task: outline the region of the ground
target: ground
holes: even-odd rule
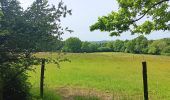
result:
[[[59,99],[63,100],[64,98],[68,100],[74,99],[75,96],[85,96],[96,97],[96,99],[86,99],[89,100],[100,100],[113,100],[109,98],[117,100],[143,100],[143,92],[142,69],[142,61],[147,61],[148,75],[149,98],[153,100],[168,100],[170,97],[170,57],[166,56],[146,55],[142,55],[122,53],[115,53],[109,52],[111,53],[70,53],[65,55],[72,61],[70,62],[61,62],[61,68],[59,69],[56,65],[52,64],[46,64],[45,77],[45,91],[51,91],[56,95],[60,95]],[[32,90],[35,94],[35,91],[38,92],[40,73],[40,66],[36,66],[36,72],[29,72],[30,77],[29,81],[33,84]],[[35,56],[42,57],[49,57],[55,59],[57,53],[39,53]],[[78,100],[87,100],[85,99],[75,99]],[[52,92],[47,92],[50,93]]]

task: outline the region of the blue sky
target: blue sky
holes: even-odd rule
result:
[[[64,19],[62,19],[63,23],[63,26],[67,26],[71,28],[70,29],[74,30],[74,33],[70,34],[71,33],[66,33],[62,36],[64,40],[70,37],[77,37],[84,41],[95,41],[110,40],[114,40],[119,39],[123,40],[128,39],[132,39],[138,36],[139,35],[131,35],[130,32],[123,33],[121,36],[117,37],[110,37],[108,32],[102,32],[98,31],[90,32],[89,30],[89,26],[96,22],[98,17],[101,16],[106,15],[112,11],[116,11],[118,10],[118,6],[116,0],[63,0],[63,1],[68,7],[68,8],[72,9],[73,16],[68,16],[68,17]],[[149,35],[145,36],[149,39],[158,39],[163,38],[170,37],[170,31],[162,32],[164,31],[156,31],[158,32],[154,32]],[[22,7],[26,8],[27,7],[35,0],[19,0],[21,3]],[[56,5],[57,5],[58,0],[49,0],[49,3]]]

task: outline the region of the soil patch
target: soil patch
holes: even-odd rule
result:
[[[81,88],[67,87],[58,87],[60,88],[56,88],[58,89],[56,90],[58,94],[60,94],[62,96],[63,100],[74,100],[75,95],[76,96],[91,97],[96,97],[100,99],[101,100],[113,100],[113,94],[108,92],[103,92],[92,89]]]

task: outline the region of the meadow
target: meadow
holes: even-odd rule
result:
[[[46,64],[45,77],[45,100],[69,100],[68,97],[73,97],[72,100],[143,100],[143,92],[142,69],[142,61],[147,61],[148,75],[149,97],[152,100],[169,100],[170,96],[170,57],[166,56],[148,55],[142,55],[122,53],[114,53],[112,52],[108,53],[102,52],[104,53],[69,53],[64,55],[72,61],[70,62],[64,62],[60,63],[61,67],[59,68],[54,64]],[[40,66],[33,66],[36,68],[35,72],[29,72],[29,76],[30,76],[29,80],[32,84],[32,94],[39,95],[39,86],[40,70]],[[56,53],[39,53],[35,56],[42,57],[49,57],[55,59],[57,55]],[[82,97],[85,98],[87,99],[82,99]]]

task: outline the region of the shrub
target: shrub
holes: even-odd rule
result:
[[[12,63],[5,62],[5,63],[0,64],[0,75],[2,79],[1,86],[2,86],[3,100],[28,100],[30,96],[29,92],[30,86],[31,86],[29,82],[27,82],[28,77],[26,73],[26,70],[22,70],[26,67],[21,63],[17,64],[13,62],[14,63],[10,62]]]
[[[12,82],[11,80],[9,85],[9,82],[4,82],[3,93],[3,100],[28,100],[29,98],[30,97],[31,97],[29,93],[30,87],[31,86],[27,81],[27,75],[23,73],[24,74],[21,74],[17,77],[12,80]],[[8,74],[12,74],[14,73],[10,73]]]

